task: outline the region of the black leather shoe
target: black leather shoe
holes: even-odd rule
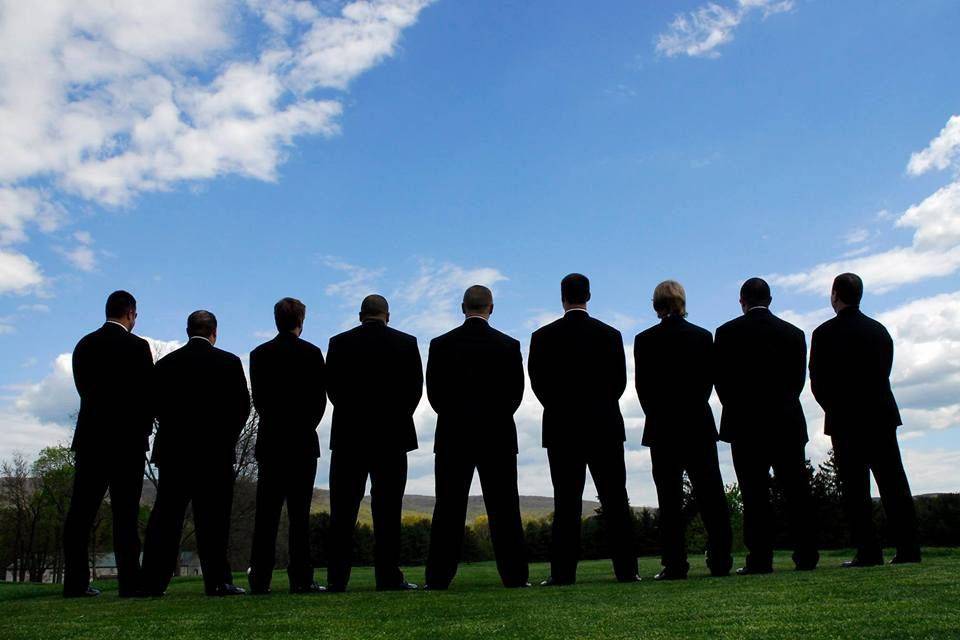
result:
[[[423,591],[448,591],[448,586],[443,586],[427,584],[423,587]]]
[[[744,566],[736,570],[736,574],[740,576],[753,575],[762,575],[769,574],[773,573],[773,567],[754,567]]]
[[[327,588],[315,582],[311,582],[303,585],[291,585],[289,590],[291,594],[310,594],[323,593],[327,591]]]
[[[326,587],[326,593],[343,593],[347,591],[346,585],[334,584],[328,583]]]
[[[539,586],[544,587],[569,586],[574,583],[571,581],[557,581],[551,576],[539,583]]]
[[[664,568],[652,578],[656,581],[660,581],[683,580],[687,579],[687,574],[669,570]]]
[[[896,553],[890,562],[891,565],[903,564],[920,563],[921,561],[921,557],[919,553],[915,554],[904,554]]]
[[[517,589],[530,588],[532,585],[528,582],[522,582],[524,583],[511,584],[505,585],[505,588],[512,589]]]
[[[101,591],[91,586],[87,586],[85,590],[69,591],[64,591],[63,596],[65,598],[87,598],[96,597],[101,595]]]
[[[617,580],[618,583],[634,583],[639,582],[642,580],[640,576],[635,574],[636,575],[624,577],[618,577]]]
[[[858,568],[878,566],[883,565],[883,558],[872,558],[868,560],[864,560],[856,557],[853,559],[842,563],[840,567],[847,568]]]
[[[377,586],[376,591],[414,591],[419,590],[419,585],[405,581],[404,581],[394,585],[384,586]]]
[[[214,592],[207,594],[216,597],[224,597],[244,595],[247,592],[242,588],[232,584],[228,583],[219,585],[212,591]]]

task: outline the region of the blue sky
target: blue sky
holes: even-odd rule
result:
[[[896,390],[906,410],[903,445],[915,491],[958,490],[960,454],[960,181],[960,85],[956,81],[958,4],[949,0],[914,3],[834,3],[815,0],[731,0],[703,2],[516,3],[392,0],[366,3],[201,0],[107,10],[95,2],[21,14],[12,3],[0,12],[0,422],[0,458],[65,438],[75,402],[65,357],[78,338],[101,323],[104,296],[125,287],[141,302],[137,333],[161,341],[182,340],[185,316],[197,307],[211,309],[220,318],[220,345],[243,356],[272,332],[271,304],[282,295],[299,296],[309,307],[304,337],[320,344],[353,321],[361,296],[377,290],[392,299],[394,325],[417,334],[422,343],[457,324],[458,295],[475,280],[492,284],[496,295],[495,325],[526,343],[533,328],[559,313],[558,281],[571,270],[587,273],[593,281],[593,312],[622,330],[626,340],[655,321],[648,302],[657,281],[676,277],[687,287],[691,320],[712,329],[738,313],[737,287],[749,275],[771,275],[775,310],[809,330],[826,317],[828,278],[843,267],[861,271],[868,289],[864,309],[887,321],[897,341]],[[535,400],[528,398],[520,412],[522,492],[549,494]],[[648,456],[639,446],[643,413],[628,389],[630,489],[634,504],[654,503]],[[423,449],[411,466],[411,490],[432,493],[429,452],[434,415],[423,405],[417,415]],[[816,407],[806,398],[815,461],[827,448]]]

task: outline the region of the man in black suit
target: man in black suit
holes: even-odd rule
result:
[[[328,589],[337,593],[345,590],[351,573],[351,555],[358,510],[370,477],[375,546],[375,577],[377,590],[415,590],[418,586],[406,581],[399,567],[402,502],[407,476],[407,453],[418,447],[413,415],[422,396],[423,382],[422,364],[416,338],[388,327],[390,315],[387,300],[379,295],[369,295],[362,301],[359,316],[361,325],[331,338],[328,349],[328,391],[334,410],[331,434],[330,498],[331,502],[330,549],[328,564]]]
[[[73,374],[81,405],[72,446],[75,456],[74,486],[64,528],[64,597],[96,596],[101,592],[89,585],[88,547],[90,530],[106,492],[109,487],[113,526],[114,551],[117,563],[119,596],[128,597],[136,594],[139,569],[140,540],[138,530],[139,505],[144,475],[145,452],[153,424],[149,400],[150,378],[153,362],[148,342],[131,334],[137,318],[136,299],[126,291],[115,291],[106,301],[106,322],[102,327],[81,339],[73,352]]]
[[[561,281],[561,293],[564,317],[533,332],[530,346],[529,373],[533,391],[544,407],[542,444],[547,450],[554,493],[555,510],[552,528],[551,575],[541,586],[574,584],[579,556],[583,490],[588,466],[594,480],[606,523],[615,575],[620,582],[640,581],[633,538],[633,518],[627,497],[624,452],[625,432],[619,401],[626,387],[626,368],[623,340],[619,331],[589,316],[586,307],[590,297],[589,280],[581,274],[570,274]]]
[[[707,564],[713,576],[727,576],[732,566],[730,517],[718,461],[716,425],[709,401],[713,386],[713,339],[710,332],[687,321],[685,291],[678,281],[665,281],[655,288],[652,304],[661,322],[636,336],[634,348],[637,393],[645,415],[645,424],[642,444],[650,448],[653,476],[658,495],[663,570],[654,577],[658,580],[685,579],[688,571],[683,507],[683,475],[686,470],[708,537]]]
[[[326,382],[324,358],[319,348],[301,338],[306,309],[302,301],[285,297],[273,306],[277,336],[253,350],[250,355],[250,373],[253,402],[259,416],[255,456],[258,463],[258,475],[255,522],[249,574],[250,593],[257,595],[269,593],[275,558],[276,539],[282,508],[286,501],[289,524],[289,560],[287,569],[290,593],[317,593],[325,590],[315,582],[310,553],[310,513],[317,463],[320,452],[316,429],[326,409]]]
[[[170,581],[178,559],[180,542],[187,505],[192,502],[197,544],[206,594],[213,596],[241,595],[244,590],[232,584],[227,552],[234,476],[235,445],[250,413],[250,397],[240,358],[214,346],[217,339],[217,320],[211,312],[201,310],[191,313],[187,321],[188,344],[161,359],[154,368],[154,406],[159,425],[153,446],[152,461],[159,469],[158,492],[145,535],[143,566],[143,591],[145,595],[162,595]]]
[[[730,443],[743,501],[744,517],[744,541],[748,551],[746,565],[737,571],[739,575],[772,573],[773,545],[770,475],[771,467],[785,494],[794,549],[793,560],[798,570],[814,570],[819,559],[805,453],[807,438],[806,422],[799,398],[806,380],[806,343],[803,331],[773,315],[769,309],[772,298],[768,284],[760,278],[751,278],[742,285],[739,297],[743,315],[719,327],[715,334],[717,366],[715,386],[723,407],[719,438]]]
[[[524,385],[523,368],[519,342],[491,327],[488,322],[494,308],[492,293],[486,286],[474,285],[466,290],[462,305],[465,321],[461,326],[431,341],[427,370],[427,390],[429,401],[438,415],[434,447],[436,495],[426,573],[427,589],[446,590],[456,573],[463,538],[468,495],[475,469],[479,473],[498,570],[504,587],[527,587],[528,569],[519,505],[517,478],[517,433],[513,416],[522,401]]]
[[[844,563],[848,568],[883,564],[882,548],[873,523],[873,504],[870,494],[870,472],[874,474],[896,547],[893,563],[913,563],[921,560],[914,503],[901,458],[895,430],[903,423],[890,384],[893,355],[893,341],[883,325],[861,312],[860,303],[863,293],[863,282],[856,274],[847,273],[836,276],[831,293],[831,303],[837,315],[820,326],[813,333],[810,364],[811,385],[814,396],[825,412],[825,434],[831,436],[844,505],[857,551],[853,560]]]

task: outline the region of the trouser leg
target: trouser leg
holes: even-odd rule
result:
[[[908,480],[904,469],[895,431],[891,430],[888,434],[884,434],[878,438],[873,449],[871,467],[877,483],[888,524],[897,549],[897,554],[900,559],[911,559],[921,557],[917,534],[917,521],[915,507]]]
[[[510,454],[494,456],[484,459],[478,464],[478,468],[497,566],[503,585],[509,587],[526,585],[529,575],[519,503],[517,480],[517,454]]]
[[[435,461],[436,500],[431,527],[430,544],[426,569],[426,584],[434,588],[445,588],[449,585],[456,573],[462,548],[469,491],[474,473],[474,463],[458,454],[446,453],[436,453]]]
[[[683,468],[677,455],[667,444],[650,448],[653,478],[658,496],[660,541],[661,545],[661,564],[671,573],[686,575],[688,569],[683,516],[682,512],[683,492]]]
[[[743,519],[744,541],[748,551],[746,565],[749,569],[761,571],[769,570],[772,565],[773,550],[772,546],[770,482],[769,474],[770,464],[766,450],[762,451],[755,445],[742,442],[734,442],[731,446],[733,461],[741,492],[743,503]]]
[[[288,579],[291,588],[307,587],[314,582],[314,571],[310,551],[310,514],[317,464],[316,457],[309,460],[298,462],[288,475],[286,493],[289,524],[288,541],[289,552]]]
[[[550,556],[551,560],[551,576],[556,583],[575,583],[577,566],[580,554],[581,521],[582,517],[582,500],[586,471],[586,460],[581,452],[563,448],[550,448],[547,452],[554,494],[554,513]]]
[[[183,529],[186,509],[191,497],[191,483],[173,468],[162,467],[159,472],[159,482],[156,498],[148,523],[145,535],[142,575],[142,588],[149,593],[160,594],[166,589],[178,563],[181,537]]]
[[[75,465],[74,485],[70,503],[64,526],[64,593],[74,593],[86,590],[90,580],[88,551],[90,531],[109,484],[106,468],[97,461],[77,454]]]
[[[836,436],[832,438],[838,477],[840,482],[842,503],[851,531],[852,542],[857,550],[857,558],[864,562],[873,562],[882,560],[882,551],[873,520],[873,505],[870,493],[869,468],[866,453],[863,444],[848,436]]]
[[[638,574],[638,567],[634,541],[633,518],[626,489],[626,474],[623,445],[619,445],[593,454],[589,459],[589,468],[597,489],[608,533],[611,557],[615,574],[619,580],[629,580]]]
[[[193,503],[193,508],[197,539],[197,546],[201,564],[205,589],[208,595],[214,594],[218,587],[232,582],[228,558],[229,533],[233,483],[232,467],[226,467],[219,469],[213,469],[198,480],[198,484]]]
[[[118,591],[121,596],[133,596],[139,585],[141,543],[139,533],[139,507],[144,476],[144,459],[142,453],[137,452],[130,460],[118,461],[111,472],[110,487],[110,501],[112,510],[114,551],[118,575]]]
[[[402,503],[407,474],[407,453],[403,452],[384,454],[376,460],[371,470],[371,505],[374,528],[375,579],[378,588],[390,588],[400,584],[405,580],[399,567]]]
[[[798,568],[814,568],[820,559],[817,547],[816,518],[814,511],[804,449],[805,445],[801,443],[786,446],[778,449],[773,464],[774,472],[784,490],[786,501],[788,524],[793,544],[793,560]]]
[[[368,472],[366,465],[356,456],[348,451],[337,450],[332,453],[330,472],[330,485],[331,513],[327,579],[329,585],[337,589],[345,588],[350,578],[352,559],[353,538],[360,503],[364,495]]]
[[[276,538],[285,494],[287,472],[282,463],[267,462],[259,464],[256,494],[256,508],[250,565],[249,584],[252,591],[265,591],[270,588],[275,561]]]
[[[729,509],[720,470],[716,442],[710,442],[705,444],[690,457],[687,466],[687,472],[691,482],[693,493],[707,533],[707,564],[713,574],[724,575],[729,572],[733,561],[731,553],[732,537]]]

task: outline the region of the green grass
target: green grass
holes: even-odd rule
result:
[[[582,562],[577,586],[504,591],[492,563],[464,565],[449,592],[374,593],[371,569],[356,568],[349,593],[302,596],[287,595],[285,574],[277,573],[271,597],[203,598],[199,579],[176,579],[162,600],[119,600],[106,582],[106,594],[94,600],[63,600],[56,586],[0,584],[0,638],[101,638],[112,640],[127,638],[474,638],[801,638],[960,638],[960,550],[927,550],[923,564],[844,570],[837,566],[848,553],[826,553],[817,572],[795,573],[786,554],[777,555],[777,572],[768,576],[709,578],[698,559],[686,582],[616,584],[607,561]],[[641,573],[646,577],[660,568],[657,558],[642,558]],[[531,580],[546,577],[546,565],[531,566]],[[422,567],[408,570],[408,580],[422,581]]]

